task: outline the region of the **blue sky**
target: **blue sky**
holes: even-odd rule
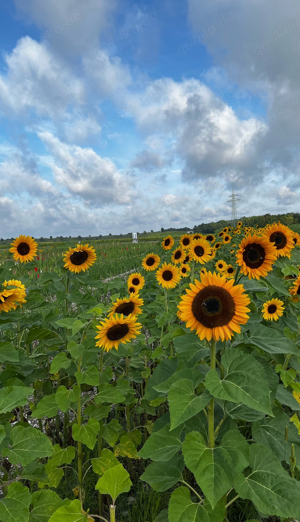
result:
[[[233,182],[240,197],[239,216],[299,211],[299,157],[300,95],[298,89],[300,76],[299,53],[300,10],[295,0],[284,6],[280,0],[249,1],[245,4],[237,0],[151,0],[140,2],[113,0],[47,0],[9,0],[1,5],[0,30],[0,206],[1,215],[0,237],[11,237],[24,233],[36,237],[104,234],[187,226],[231,217],[228,200]]]

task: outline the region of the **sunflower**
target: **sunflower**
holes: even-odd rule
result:
[[[184,265],[185,264],[189,263],[190,259],[191,261],[191,257],[188,253],[183,261]]]
[[[173,253],[172,256],[171,261],[176,264],[182,263],[186,255],[182,247],[178,247]]]
[[[21,235],[15,239],[11,245],[13,246],[9,250],[13,255],[13,256],[16,261],[25,262],[32,261],[36,255],[38,246],[35,240],[29,236]]]
[[[20,305],[26,302],[25,297],[26,296],[25,287],[20,281],[16,280],[8,280],[10,281],[5,281],[0,289],[0,313],[3,311],[8,312],[13,309],[15,310],[19,304]]]
[[[136,272],[137,273],[134,273],[129,276],[127,281],[128,289],[133,286],[138,291],[142,289],[145,283],[145,279],[144,278],[141,274]]]
[[[184,234],[180,239],[180,244],[182,247],[183,248],[187,248],[190,244],[193,239],[193,237],[192,236],[188,234]]]
[[[300,393],[299,393],[294,390],[293,391],[293,396],[298,403],[300,404]]]
[[[203,235],[199,233],[195,233],[194,235],[193,233],[192,239],[194,240],[203,238]]]
[[[217,251],[220,247],[221,249],[222,243],[221,242],[216,242],[218,243],[215,243],[214,247]]]
[[[249,279],[258,279],[266,276],[268,272],[272,270],[272,266],[277,258],[276,249],[266,236],[261,237],[255,234],[255,235],[244,238],[241,242],[236,254],[237,263],[241,268],[241,272],[249,277]]]
[[[156,270],[160,263],[160,258],[158,255],[151,253],[152,254],[148,254],[142,261],[142,264],[143,268],[147,271],[152,271]]]
[[[96,346],[102,348],[107,352],[113,348],[117,349],[120,343],[124,344],[130,341],[137,336],[140,332],[142,325],[136,321],[136,317],[131,315],[124,317],[123,314],[115,314],[115,315],[103,321],[97,328],[99,331],[95,338],[100,340],[96,342]]]
[[[230,264],[225,268],[224,273],[227,277],[228,278],[233,278],[235,275],[236,270],[234,268],[232,264]]]
[[[206,241],[211,242],[209,243],[213,243],[215,240],[216,239],[214,235],[213,234],[209,234],[205,236]]]
[[[170,263],[164,263],[161,268],[157,270],[156,275],[157,280],[162,287],[167,289],[171,288],[175,288],[178,283],[180,280],[180,270],[175,266]]]
[[[216,249],[212,247],[211,249],[211,253],[209,254],[210,258],[210,260],[213,260],[215,258],[216,254]]]
[[[293,232],[286,226],[279,223],[278,224],[274,224],[268,227],[266,231],[266,235],[271,243],[275,243],[275,246],[277,250],[277,257],[284,256],[291,257],[291,252],[294,247],[293,236]]]
[[[209,272],[201,276],[201,282],[196,279],[195,284],[191,283],[178,307],[182,315],[182,320],[186,322],[186,327],[195,330],[201,341],[205,339],[209,341],[212,339],[217,340],[229,340],[233,336],[234,332],[241,333],[240,324],[245,324],[249,318],[247,314],[250,310],[246,307],[250,302],[249,297],[245,294],[243,285],[238,285],[234,286],[233,280],[226,281],[226,276]]]
[[[300,274],[297,279],[295,281],[293,285],[289,290],[289,292],[292,296],[293,297],[293,301],[295,302],[299,301],[300,297]]]
[[[118,299],[113,303],[108,315],[110,317],[115,314],[122,314],[126,317],[131,314],[133,316],[140,314],[142,311],[141,307],[145,302],[138,296],[130,295],[128,298]]]
[[[206,274],[207,273],[207,269],[204,267],[200,269],[200,277],[201,279],[201,275]]]
[[[228,233],[228,227],[225,227],[224,226],[223,231],[225,234]]]
[[[232,248],[230,251],[231,254],[234,254],[235,252],[234,248],[233,250]]]
[[[233,237],[228,234],[225,234],[223,237],[223,241],[225,244],[229,244],[232,238]]]
[[[273,321],[273,320],[277,321],[283,314],[284,308],[284,302],[278,299],[272,299],[264,303],[262,310],[263,317],[264,319],[269,321],[269,320]]]
[[[220,261],[217,261],[215,265],[216,269],[220,272],[222,272],[226,269],[227,265],[228,264],[224,261],[222,260],[218,260]]]
[[[225,231],[221,231],[218,235],[219,237],[223,237],[225,233],[223,232]]]
[[[237,228],[238,226],[239,228],[242,227],[242,223],[240,220],[237,224]]]
[[[63,261],[65,262],[64,267],[70,271],[75,273],[79,273],[86,270],[92,266],[97,258],[94,247],[89,247],[89,244],[83,245],[77,244],[76,248],[71,248],[65,253]]]
[[[129,293],[134,295],[138,295],[138,290],[135,286],[131,285],[132,286],[128,286],[128,291]]]
[[[174,240],[172,236],[170,235],[163,239],[162,244],[162,248],[167,251],[168,250],[172,249],[172,248],[174,244]]]
[[[211,253],[211,247],[209,243],[204,239],[196,239],[198,240],[193,240],[190,247],[189,253],[191,256],[191,258],[202,264],[203,264],[211,259],[210,255]]]
[[[180,268],[180,272],[182,277],[188,277],[190,273],[190,266],[186,264],[182,264]]]
[[[294,233],[293,235],[293,239],[294,245],[299,246],[300,246],[300,235],[298,233]]]

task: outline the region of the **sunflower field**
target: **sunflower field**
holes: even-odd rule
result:
[[[215,235],[184,234],[179,241],[170,235],[152,244],[75,244],[67,248],[63,245],[40,247],[33,238],[23,235],[13,240],[8,251],[2,251],[0,265],[0,522],[225,522],[295,521],[300,515],[300,235],[277,222],[262,229],[245,227],[240,221],[234,228],[228,226]]]

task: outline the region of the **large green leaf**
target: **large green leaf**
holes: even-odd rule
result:
[[[26,465],[38,458],[49,457],[52,453],[53,449],[50,441],[46,435],[42,433],[37,429],[31,427],[15,426],[11,432],[11,444],[9,448],[5,448],[2,453],[3,456],[7,456],[12,464],[17,464]]]
[[[195,476],[197,482],[200,487],[213,508],[224,494],[233,486],[234,479],[248,464],[249,460],[248,455],[249,448],[247,443],[243,436],[236,430],[232,430],[225,433],[221,444],[214,448],[209,448],[201,434],[197,432],[193,432],[188,434],[182,448],[184,458],[186,465]]]
[[[235,480],[234,487],[241,498],[251,500],[258,511],[266,515],[275,515],[279,517],[290,518],[288,517],[297,518],[300,514],[300,506],[299,502],[300,494],[300,483],[289,477],[288,473],[282,468],[280,462],[268,448],[259,444],[252,444],[250,447],[250,466],[253,470],[245,476],[241,473]]]
[[[53,453],[50,460],[48,462],[48,466],[53,467],[57,467],[62,465],[63,464],[70,464],[75,457],[76,453],[75,447],[71,446],[70,446],[66,448],[61,448],[59,444],[56,444],[53,448]]]
[[[19,353],[16,349],[11,343],[4,341],[5,342],[0,342],[0,363],[14,362],[18,362],[19,360]]]
[[[168,512],[169,522],[210,522],[209,517],[202,505],[199,503],[193,503],[191,500],[190,490],[185,487],[178,487],[172,494],[170,499]]]
[[[151,458],[151,460],[165,462],[170,460],[177,453],[178,453],[181,448],[182,442],[181,444],[180,435],[182,430],[181,426],[180,428],[170,433],[169,425],[166,425],[165,427],[158,431],[151,434],[149,438],[146,441],[143,447],[137,455],[145,459]]]
[[[83,383],[93,386],[98,386],[99,384],[99,370],[93,365],[89,366],[80,372],[75,372],[75,376],[79,384],[85,384]]]
[[[56,373],[61,369],[66,369],[70,366],[72,362],[70,358],[69,360],[65,352],[62,352],[55,356],[51,363],[50,371],[51,375]]]
[[[268,275],[265,279],[266,282],[279,293],[279,297],[285,295],[290,297],[290,294],[284,284],[283,281],[273,275]]]
[[[220,378],[216,370],[212,370],[206,375],[205,382],[206,387],[214,397],[232,402],[244,404],[250,408],[272,415],[272,411],[270,401],[270,392],[268,382],[264,371],[261,365],[251,355],[245,354],[233,348],[234,349],[227,349],[222,359],[222,363],[225,369],[225,375],[223,379]]]
[[[188,367],[193,369],[195,363],[199,361],[205,357],[209,356],[210,352],[208,348],[203,344],[201,344],[197,335],[193,333],[189,333],[175,338],[173,339],[175,350],[178,355],[178,361],[179,359],[178,368]]]
[[[32,418],[41,418],[45,416],[49,417],[47,418],[55,417],[58,411],[58,405],[56,401],[56,395],[54,394],[50,394],[52,395],[46,396],[39,401],[37,405],[32,414]]]
[[[94,473],[99,474],[97,475],[102,475],[109,469],[120,464],[119,462],[112,452],[108,449],[103,449],[100,457],[92,459],[92,465]]]
[[[47,522],[53,513],[60,507],[68,502],[68,500],[62,500],[54,491],[48,490],[44,490],[40,491],[36,491],[32,496],[32,509],[29,518],[29,522]]]
[[[69,408],[72,402],[76,402],[79,399],[80,395],[80,387],[76,385],[71,389],[68,389],[63,385],[57,389],[55,396],[55,400],[58,406],[61,411],[66,412]]]
[[[44,481],[47,482],[48,478],[45,467],[45,465],[40,463],[36,461],[34,461],[27,465],[24,469],[24,470],[22,474],[22,479],[25,480],[30,480],[40,482]]]
[[[184,461],[182,455],[177,455],[167,462],[155,462],[149,465],[146,470],[142,475],[140,479],[148,483],[155,491],[162,492],[167,490],[174,486],[181,478],[184,467]]]
[[[5,498],[2,498],[0,502],[0,518],[1,522],[28,522],[29,518],[29,508],[31,501],[31,495],[27,487],[23,487],[21,483],[17,482],[13,482],[8,488],[8,492]]]
[[[194,387],[197,387],[199,383],[203,381],[206,373],[208,373],[204,369],[207,368],[204,364],[199,367],[195,368],[188,368],[180,370],[176,372],[168,379],[162,383],[154,387],[158,392],[163,393],[168,393],[170,389],[172,384],[181,379],[189,379],[193,381]],[[203,371],[201,371],[203,366]]]
[[[110,446],[114,446],[118,440],[121,429],[121,427],[119,423],[116,419],[112,419],[111,423],[105,424],[103,425],[101,433],[102,436]]]
[[[175,429],[175,428],[200,412],[207,405],[211,398],[210,394],[206,389],[203,394],[199,396],[195,395],[193,381],[189,379],[181,379],[172,384],[168,396],[171,421],[171,430]]]
[[[292,392],[287,389],[283,388],[285,387],[281,385],[279,385],[276,394],[276,399],[282,404],[289,406],[292,410],[296,411],[300,411],[300,405],[296,400],[293,395]]]
[[[250,343],[256,346],[266,352],[272,354],[289,354],[300,355],[300,349],[296,346],[294,342],[285,337],[281,332],[274,328],[261,325],[259,325],[251,329]]]
[[[0,414],[10,412],[17,407],[23,406],[27,403],[27,398],[33,393],[33,389],[28,387],[18,386],[9,386],[0,390]]]
[[[161,383],[165,381],[173,374],[174,374],[177,368],[178,362],[177,358],[168,359],[163,361],[159,363],[148,382],[146,390],[144,397],[145,400],[151,401],[160,395],[154,388],[156,386]]]
[[[125,401],[125,398],[119,390],[111,384],[103,384],[98,387],[98,393],[95,398],[94,400],[96,404],[109,403],[117,404]]]
[[[100,428],[99,422],[91,417],[87,424],[79,426],[77,423],[73,424],[72,429],[72,436],[75,441],[79,441],[83,443],[92,450],[94,448]]]
[[[132,484],[130,477],[128,473],[121,464],[116,465],[108,469],[104,474],[98,481],[96,485],[96,489],[100,491],[100,493],[105,494],[109,494],[114,502],[120,494],[125,492],[129,492]]]
[[[48,521],[51,522],[88,522],[88,518],[87,515],[82,513],[81,501],[77,500],[72,501],[58,508]]]

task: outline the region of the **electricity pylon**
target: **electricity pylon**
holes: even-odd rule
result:
[[[234,192],[234,188],[232,185],[232,193],[229,197],[228,203],[231,203],[231,220],[232,226],[236,227],[237,221],[237,201],[241,201],[240,200]]]

